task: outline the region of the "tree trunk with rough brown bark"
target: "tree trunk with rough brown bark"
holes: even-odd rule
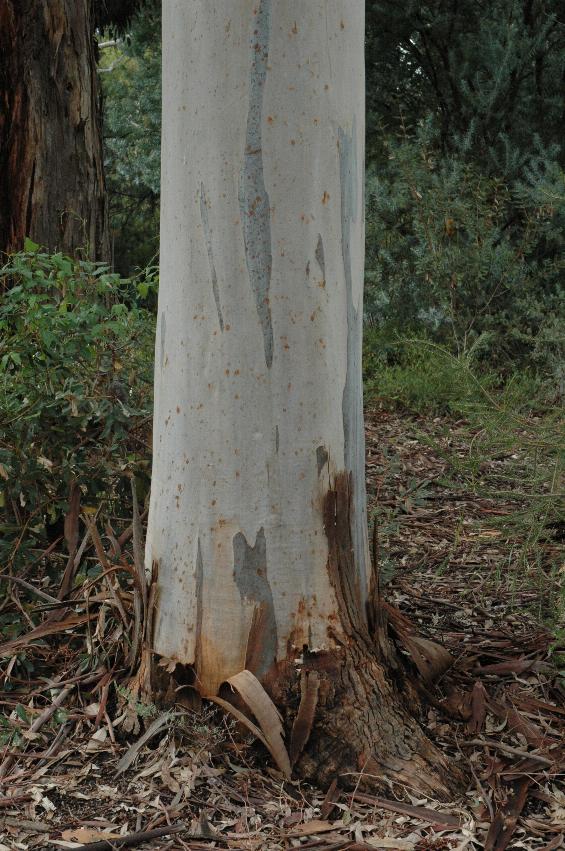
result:
[[[73,255],[83,251],[92,259],[108,261],[110,256],[101,135],[101,113],[90,0],[0,0],[0,251],[8,252],[21,249],[27,236],[50,251],[60,250]]]

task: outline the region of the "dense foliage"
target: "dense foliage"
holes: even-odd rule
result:
[[[110,210],[114,268],[127,276],[136,268],[144,268],[157,257],[159,229],[161,92],[160,5],[154,2],[144,4],[143,13],[135,16],[127,35],[105,42],[110,45],[101,51],[100,70],[105,98],[104,135],[106,176]]]
[[[145,475],[149,463],[146,436],[151,406],[153,316],[141,305],[151,281],[124,281],[101,266],[63,256],[39,253],[38,246],[28,242],[27,251],[12,256],[0,270],[0,339],[0,560],[5,567],[29,558],[30,550],[46,546],[51,535],[61,536],[72,481],[81,487],[83,505],[99,506],[101,499],[112,500],[124,487],[129,494],[128,474]]]
[[[381,0],[367,5],[368,174],[367,309],[371,321],[397,333],[421,333],[460,354],[473,350],[506,373],[526,365],[550,377],[556,387],[562,382],[564,354],[563,274],[565,203],[562,88],[565,53],[565,4],[535,0],[448,3],[443,0],[407,1],[399,4]]]
[[[423,333],[461,355],[473,350],[478,357],[503,370],[530,366],[559,379],[565,357],[563,318],[563,230],[565,223],[565,195],[562,172],[535,159],[520,184],[483,173],[478,166],[455,155],[439,156],[423,127],[415,138],[387,142],[388,161],[385,168],[371,167],[367,180],[367,264],[366,313],[371,323],[404,333]]]
[[[561,140],[563,125],[563,63],[565,47],[565,3],[561,0],[460,0],[456,4],[445,0],[367,0],[367,95],[369,114],[369,142],[372,155],[378,150],[381,139],[396,135],[407,125],[412,128],[431,119],[437,130],[437,148],[442,154],[458,152],[467,160],[477,162],[485,174],[518,178],[536,150],[536,138],[546,152]]]

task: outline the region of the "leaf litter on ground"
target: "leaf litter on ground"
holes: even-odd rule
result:
[[[140,644],[140,611],[151,607],[139,594],[139,519],[134,517],[136,553],[125,548],[132,536],[129,526],[117,554],[111,546],[102,559],[104,575],[73,589],[71,599],[57,605],[50,599],[29,608],[35,627],[0,646],[4,667],[0,767],[0,850],[51,848],[247,849],[430,849],[523,849],[546,851],[565,847],[565,700],[554,633],[538,619],[555,597],[553,561],[562,554],[550,534],[540,542],[537,565],[548,585],[522,568],[519,534],[499,521],[520,507],[518,497],[504,501],[468,487],[464,477],[450,481],[446,451],[462,457],[473,439],[464,423],[377,410],[367,417],[367,477],[371,512],[377,523],[377,563],[385,580],[390,630],[425,699],[427,732],[470,777],[466,797],[447,806],[394,784],[381,796],[343,789],[337,777],[329,789],[317,789],[289,778],[291,765],[309,737],[317,699],[317,682],[303,683],[303,705],[290,744],[284,741],[280,718],[268,695],[248,671],[237,675],[231,682],[258,723],[224,699],[225,714],[209,705],[200,712],[191,711],[190,685],[155,699],[172,709],[164,713],[144,700],[142,674],[131,680],[131,633]],[[482,481],[499,483],[502,461],[483,462]],[[103,542],[89,521],[80,557]],[[247,737],[233,719],[239,713],[253,736]],[[264,746],[276,764],[266,768]],[[78,546],[73,522],[72,549]],[[508,458],[508,477],[516,459]]]

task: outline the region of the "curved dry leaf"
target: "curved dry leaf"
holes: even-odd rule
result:
[[[434,682],[453,665],[454,659],[446,648],[434,642],[419,636],[411,635],[402,635],[398,638],[404,646],[409,652],[413,661],[424,680],[429,683]]]
[[[235,689],[253,713],[260,727],[267,746],[277,766],[288,779],[291,775],[291,768],[289,756],[283,741],[284,734],[281,716],[273,702],[253,673],[246,669],[226,680],[228,684]]]

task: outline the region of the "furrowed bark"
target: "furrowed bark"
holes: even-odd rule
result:
[[[157,565],[159,580],[154,650],[193,671],[199,693],[212,696],[229,677],[247,667],[261,680],[279,706],[288,708],[288,729],[298,713],[292,755],[303,774],[329,780],[335,772],[390,773],[407,783],[419,770],[429,789],[440,790],[432,765],[446,766],[405,710],[378,657],[367,615],[371,587],[365,497],[361,367],[364,230],[364,3],[345,0],[215,0],[171,0],[164,7],[164,83],[161,273],[156,361],[153,481],[145,566]],[[299,711],[301,672],[316,672],[318,690]]]
[[[90,1],[81,0],[0,0],[0,251],[10,252],[21,249],[27,236],[50,251],[61,250],[72,255],[83,249],[92,259],[108,261],[110,257],[100,125],[100,95],[98,87]]]

